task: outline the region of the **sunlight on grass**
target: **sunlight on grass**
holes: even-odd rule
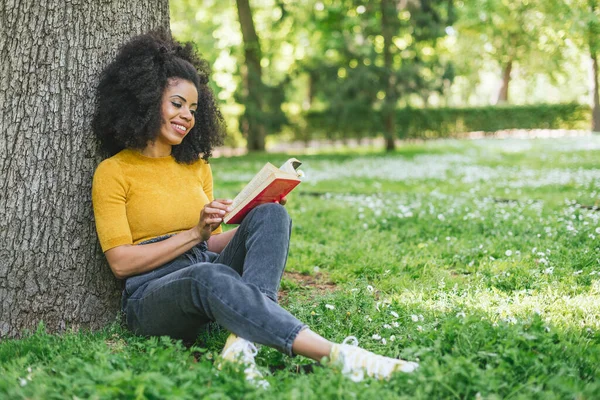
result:
[[[234,371],[216,371],[213,364],[228,333],[218,330],[206,333],[191,349],[167,338],[140,338],[116,326],[95,334],[47,335],[43,329],[24,339],[0,343],[0,397],[13,398],[256,398],[359,399],[438,398],[595,398],[600,391],[600,167],[600,135],[556,139],[450,140],[407,144],[391,154],[355,149],[301,155],[306,180],[290,195],[286,207],[294,222],[287,275],[283,282],[285,308],[322,335],[338,342],[353,334],[363,347],[384,355],[419,361],[421,366],[414,374],[396,376],[390,381],[355,384],[329,368],[323,368],[302,357],[290,358],[263,346],[257,360],[272,388],[264,393],[249,385]],[[257,154],[234,158],[211,159],[216,197],[233,197],[266,161],[281,165],[289,154]]]

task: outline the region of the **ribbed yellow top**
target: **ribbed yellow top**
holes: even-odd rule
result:
[[[213,183],[210,165],[201,159],[192,164],[178,164],[173,157],[149,158],[134,150],[126,149],[100,163],[94,174],[92,190],[92,197],[96,227],[101,246],[103,251],[125,244],[136,244],[155,237],[179,232],[192,228],[198,223],[201,210],[209,202],[213,200]],[[220,227],[212,233],[222,233]]]

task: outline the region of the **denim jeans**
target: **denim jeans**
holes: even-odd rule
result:
[[[209,252],[204,242],[164,265],[149,272],[128,278],[126,282],[123,298],[123,309],[128,327],[138,334],[154,336],[164,335],[186,340],[194,340],[200,331],[213,321],[239,336],[251,341],[273,347],[286,354],[292,355],[292,343],[298,333],[306,326],[277,304],[277,293],[287,258],[291,228],[291,221],[285,209],[278,203],[260,205],[246,216],[232,239],[220,254]],[[144,243],[167,239],[162,237]]]

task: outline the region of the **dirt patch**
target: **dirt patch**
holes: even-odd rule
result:
[[[320,295],[332,292],[337,289],[337,285],[333,282],[324,274],[319,272],[312,275],[308,275],[295,272],[284,272],[283,278],[297,284],[300,290],[309,290],[312,295]],[[288,296],[290,290],[280,290],[279,295],[282,300]],[[297,290],[296,288],[291,290]]]

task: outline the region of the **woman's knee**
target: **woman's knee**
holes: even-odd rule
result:
[[[270,222],[281,221],[289,225],[291,223],[291,219],[285,207],[278,203],[266,203],[256,207],[253,211],[253,218],[258,218],[266,220]]]
[[[188,268],[187,274],[193,281],[202,286],[213,286],[215,282],[231,279],[238,279],[240,278],[239,274],[227,265],[215,263],[198,263],[190,266]]]

